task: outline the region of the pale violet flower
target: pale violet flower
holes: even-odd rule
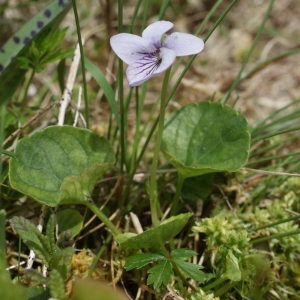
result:
[[[166,21],[157,21],[146,28],[143,32],[141,37],[133,34],[121,33],[110,38],[110,43],[114,51],[123,61],[129,65],[127,69],[126,73],[130,86],[137,86],[154,76],[164,71],[170,67],[177,56],[185,56],[199,53],[203,50],[204,46],[203,40],[193,35],[184,33],[175,32],[170,35],[164,34],[173,27],[173,23]]]

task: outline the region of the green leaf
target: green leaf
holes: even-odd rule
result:
[[[0,52],[0,91],[1,89],[0,105],[6,103],[12,96],[18,86],[26,74],[26,70],[19,68],[23,63],[16,58],[20,57],[26,57],[29,52],[30,43],[27,42],[32,39],[36,41],[38,39],[43,37],[45,32],[51,29],[51,32],[55,32],[60,22],[71,7],[70,0],[59,1],[55,0],[37,14],[30,20],[4,44]],[[37,42],[37,49],[41,46]],[[46,12],[47,12],[48,17],[44,17]]]
[[[56,245],[57,248],[55,249],[57,249],[55,253],[51,258],[50,263],[49,261],[49,266],[51,266],[51,269],[56,269],[61,275],[64,280],[68,279],[70,267],[74,250],[72,247],[68,247],[63,249],[59,249]]]
[[[194,256],[198,254],[195,251],[187,249],[183,249],[183,248],[181,249],[176,249],[171,252],[172,257],[175,259],[177,259],[184,260]]]
[[[55,245],[55,233],[54,231],[55,227],[55,223],[54,216],[52,213],[49,218],[46,229],[46,235],[48,238],[51,251],[51,253],[54,253]]]
[[[232,252],[230,250],[226,256],[226,271],[225,276],[229,279],[233,281],[240,281],[241,279],[241,272],[239,268],[239,265],[238,260]]]
[[[208,278],[208,275],[203,272],[198,269],[201,269],[203,267],[192,263],[187,262],[177,259],[173,259],[174,263],[189,277],[201,283],[205,282]]]
[[[111,108],[112,113],[114,116],[116,120],[118,127],[121,128],[120,118],[119,116],[117,104],[115,97],[115,94],[113,90],[104,75],[98,67],[85,57],[85,65],[86,69],[90,72],[93,77],[97,82],[103,91],[109,104]]]
[[[38,271],[33,269],[25,269],[24,271],[24,275],[28,278],[26,279],[30,279],[30,281],[41,285],[48,285],[49,281],[49,279],[48,277],[44,277],[41,272]]]
[[[27,289],[28,291],[27,296],[27,300],[47,300],[49,299],[51,295],[50,294],[50,290],[41,286],[31,286]]]
[[[11,222],[15,231],[20,236],[22,240],[29,248],[35,252],[38,257],[42,260],[44,264],[48,267],[51,255],[51,249],[48,237],[42,235],[42,234],[37,228],[34,224],[22,217],[15,216],[11,220]]]
[[[172,266],[170,262],[166,260],[159,262],[156,266],[148,270],[149,275],[147,279],[147,285],[149,285],[153,283],[154,288],[157,289],[162,283],[165,285],[169,284],[170,279],[173,274]]]
[[[115,237],[115,239],[121,246],[134,249],[149,248],[153,247],[161,243],[163,244],[177,235],[186,224],[191,216],[194,215],[191,213],[181,214],[170,218],[161,223],[160,225],[154,228],[147,230],[140,234],[127,238],[123,234]]]
[[[58,267],[60,262],[63,257],[64,254],[63,253],[60,248],[56,245],[54,246],[54,250],[53,254],[50,259],[49,264],[49,268],[50,270],[54,269],[58,269],[56,268]]]
[[[247,129],[248,124],[246,118],[231,108],[219,103],[204,101],[199,103],[192,103],[173,113],[167,118],[163,135],[162,148],[163,152],[183,178],[191,177],[213,172],[229,171],[233,172],[238,170],[247,163],[250,144],[250,135]]]
[[[163,260],[167,259],[163,256],[158,254],[152,253],[142,253],[144,254],[139,254],[127,257],[126,260],[125,266],[124,266],[127,271],[128,271],[135,268],[140,268],[148,264],[158,260]]]
[[[88,201],[90,201],[91,197],[92,191],[97,181],[102,177],[104,173],[112,164],[105,163],[107,164],[95,165],[89,168],[84,169],[82,173],[78,177],[74,176],[69,176],[65,178],[61,186],[59,198],[57,202],[59,204],[84,204]]]
[[[43,36],[40,36],[30,43],[29,52],[26,57],[18,57],[18,59],[24,63],[21,67],[25,69],[32,68],[38,73],[44,70],[47,65],[55,61],[66,57],[70,55],[74,52],[74,49],[70,49],[65,51],[58,47],[59,43],[61,43],[65,36],[67,28],[60,30],[53,31],[52,32],[50,28],[44,32]]]
[[[16,156],[10,160],[9,175],[11,186],[15,189],[25,194],[30,196],[40,202],[49,206],[54,206],[58,204],[70,204],[85,203],[91,195],[95,183],[100,179],[103,174],[115,161],[113,150],[106,139],[88,130],[69,126],[51,126],[19,141],[15,150]]]
[[[49,287],[50,285],[50,293],[52,297],[52,298],[61,300],[68,299],[68,298],[65,294],[65,290],[64,281],[60,273],[55,269],[51,271],[50,276]]]
[[[82,228],[83,224],[83,217],[77,210],[71,209],[66,209],[61,211],[60,211],[56,214],[56,218],[58,227],[58,234],[60,235],[63,231],[70,230],[71,230],[72,234],[73,237],[77,235],[79,233]]]
[[[213,173],[209,173],[203,175],[192,177],[185,179],[181,192],[181,196],[185,202],[193,202],[200,199],[204,200],[208,197],[212,190],[212,187],[215,174]]]

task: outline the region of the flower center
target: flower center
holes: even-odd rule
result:
[[[159,49],[158,49],[151,54],[154,55],[156,58],[156,62],[159,63],[163,60],[162,59],[161,54]]]

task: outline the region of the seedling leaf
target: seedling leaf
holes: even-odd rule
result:
[[[61,300],[68,299],[65,294],[65,290],[64,281],[60,273],[55,269],[51,271],[50,276],[49,287],[50,285],[50,291],[52,298]]]
[[[17,216],[12,218],[11,222],[15,230],[22,240],[30,249],[34,251],[47,267],[49,267],[49,261],[51,257],[51,250],[50,243],[48,237],[42,235],[42,233],[38,230],[34,224],[22,217]]]
[[[174,259],[174,261],[179,268],[189,277],[201,283],[208,279],[208,275],[207,275],[203,272],[198,269],[201,269],[203,267],[192,263],[186,262],[178,259]]]
[[[125,266],[124,266],[127,271],[128,271],[135,268],[140,268],[150,263],[160,260],[165,260],[165,257],[161,255],[153,253],[142,253],[144,254],[139,254],[127,257]]]
[[[172,251],[171,254],[174,259],[177,259],[184,260],[194,256],[198,254],[195,251],[187,249],[176,249]]]
[[[55,227],[54,216],[55,215],[51,214],[48,221],[46,229],[46,235],[48,238],[51,251],[51,253],[53,253],[55,248],[55,236],[54,231]]]
[[[148,270],[149,275],[147,279],[147,283],[148,285],[153,283],[153,285],[155,289],[161,286],[162,282],[165,286],[169,283],[170,279],[173,274],[172,266],[170,262],[166,260],[159,262],[156,266]]]
[[[72,247],[68,247],[64,249],[58,249],[56,253],[51,257],[51,259],[50,263],[52,268],[58,270],[64,280],[68,277],[73,254],[74,253],[74,249]]]

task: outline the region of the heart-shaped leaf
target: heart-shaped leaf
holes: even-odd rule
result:
[[[184,181],[183,186],[181,192],[181,196],[184,202],[194,202],[199,199],[201,199],[205,200],[209,195],[211,193],[215,174],[211,173],[210,173],[202,175],[188,178]]]
[[[107,140],[88,130],[67,126],[52,126],[23,139],[18,142],[15,152],[15,157],[10,160],[9,175],[11,186],[15,189],[30,196],[40,202],[50,206],[54,206],[58,204],[82,203],[90,197],[95,184],[103,174],[115,161],[113,149]]]
[[[77,235],[80,231],[83,225],[83,217],[77,210],[71,209],[64,209],[66,210],[59,211],[56,215],[56,219],[58,227],[58,235],[67,230],[71,230],[72,234],[73,237]]]
[[[250,143],[250,135],[247,129],[248,124],[246,118],[230,107],[214,102],[205,101],[198,103],[192,103],[173,113],[167,118],[163,135],[162,149],[166,156],[184,179],[186,178],[213,172],[229,171],[232,172],[239,170],[247,162]]]

